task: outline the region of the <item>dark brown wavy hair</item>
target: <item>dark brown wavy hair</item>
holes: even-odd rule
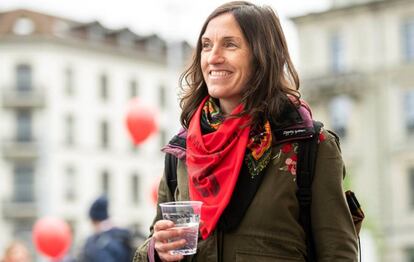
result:
[[[202,101],[209,94],[203,76],[201,66],[201,54],[202,48],[201,39],[209,22],[214,18],[226,13],[231,13],[239,25],[249,45],[253,57],[251,78],[248,82],[247,87],[243,89],[241,102],[245,105],[244,110],[241,114],[249,114],[252,118],[251,122],[252,126],[261,125],[264,117],[268,119],[275,124],[284,122],[281,116],[289,100],[288,95],[298,102],[300,97],[298,75],[292,63],[283,31],[278,17],[270,6],[260,6],[244,1],[235,1],[221,5],[212,12],[203,24],[191,64],[182,74],[179,81],[181,89],[180,104],[182,111],[180,119],[182,125],[187,128],[194,113]]]

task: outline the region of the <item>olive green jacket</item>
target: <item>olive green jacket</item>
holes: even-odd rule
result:
[[[295,143],[288,145],[290,142],[275,146],[272,150],[272,159],[268,166],[261,184],[238,227],[230,233],[224,233],[217,230],[205,240],[199,239],[197,253],[193,256],[186,256],[184,261],[210,262],[233,261],[242,262],[253,261],[257,262],[298,261],[305,261],[306,251],[305,234],[299,222],[299,205],[296,195],[297,185],[295,179],[295,167],[288,148],[297,148]],[[312,194],[311,217],[318,261],[324,262],[358,261],[358,244],[356,232],[346,202],[342,186],[342,181],[345,171],[337,140],[329,132],[323,131],[324,140],[320,142],[314,179],[312,185]],[[184,162],[178,161],[177,179],[178,185],[173,197],[169,192],[165,177],[161,181],[159,189],[159,202],[189,200],[189,195],[186,168]],[[138,248],[134,258],[134,262],[150,261],[148,257],[149,246],[152,238],[148,238],[146,242]],[[154,222],[161,219],[161,213],[159,207]]]

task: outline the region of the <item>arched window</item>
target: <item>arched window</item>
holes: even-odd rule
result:
[[[329,43],[330,59],[330,63],[331,71],[334,73],[340,73],[344,71],[345,69],[345,48],[343,35],[338,32],[334,33],[330,35]]]
[[[413,89],[405,92],[404,97],[404,103],[405,119],[405,123],[406,129],[409,134],[414,134],[414,89]]]
[[[131,191],[132,203],[136,205],[139,204],[140,198],[140,194],[141,190],[140,189],[140,183],[141,183],[139,175],[137,173],[133,173],[131,177]]]
[[[13,28],[13,32],[18,35],[28,35],[34,32],[35,28],[35,26],[32,20],[26,17],[21,17],[16,20],[16,21]]]
[[[103,170],[101,173],[101,189],[103,194],[109,195],[110,191],[110,174],[108,170]]]
[[[402,32],[402,38],[404,56],[404,60],[407,61],[413,61],[414,59],[414,18],[412,18],[404,23],[403,25]]]
[[[19,92],[23,92],[32,90],[32,69],[30,65],[26,64],[18,64],[16,68],[16,87]]]
[[[130,80],[129,85],[129,97],[132,98],[137,97],[139,94],[139,86],[136,80],[134,79],[132,80]]]
[[[338,134],[341,138],[345,138],[347,135],[349,120],[351,114],[352,106],[352,99],[345,95],[341,95],[333,98],[330,102],[329,108],[330,116],[330,120],[333,131]]]

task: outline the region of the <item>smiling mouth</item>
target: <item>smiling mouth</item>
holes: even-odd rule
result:
[[[209,73],[210,78],[218,79],[222,78],[226,78],[230,76],[232,73],[229,71],[221,70],[219,71],[213,70],[209,72]]]

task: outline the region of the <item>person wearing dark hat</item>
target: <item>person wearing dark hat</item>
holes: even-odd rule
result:
[[[89,216],[93,222],[100,222],[108,219],[109,218],[108,213],[108,200],[106,196],[100,196],[99,198],[94,201],[90,208],[89,212]]]
[[[89,210],[89,217],[92,223],[94,230],[94,234],[88,238],[80,256],[79,262],[131,262],[133,251],[131,243],[132,239],[130,232],[128,230],[117,227],[113,225],[109,217],[108,210],[108,198],[105,196],[99,196],[92,204]]]

